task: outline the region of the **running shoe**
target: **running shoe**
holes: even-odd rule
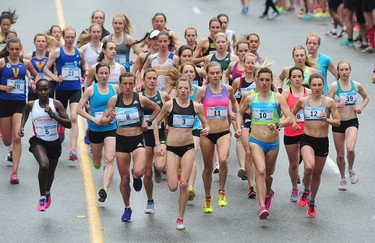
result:
[[[340,183],[338,189],[338,190],[345,191],[347,190],[347,180],[345,178],[341,178]]]
[[[130,222],[131,220],[132,209],[129,207],[130,208],[125,208],[125,210],[121,218],[121,221],[124,222]]]
[[[184,224],[183,223],[183,218],[177,218],[176,222],[177,224],[176,229],[179,230],[184,230],[185,228]]]
[[[250,199],[254,199],[256,197],[256,193],[253,186],[250,186],[248,190],[248,196]]]
[[[154,167],[154,179],[156,183],[160,183],[162,180],[162,173],[157,170],[155,166]]]
[[[89,132],[89,131],[90,130],[86,129],[84,140],[84,143],[88,145],[90,145]]]
[[[94,161],[92,161],[93,165],[95,169],[99,170],[101,166],[101,161],[97,162],[97,163]]]
[[[308,13],[300,17],[302,20],[309,20],[313,19],[314,16],[312,14]]]
[[[374,53],[375,51],[375,49],[370,45],[367,46],[367,47],[361,50],[363,54],[364,53]]]
[[[285,10],[289,12],[294,12],[295,10],[296,9],[292,6],[290,6]]]
[[[309,217],[315,218],[316,216],[315,204],[314,203],[309,201],[308,203],[307,214]]]
[[[342,29],[340,33],[340,34],[337,35],[337,38],[341,38],[346,34],[346,30],[344,29]]]
[[[177,176],[179,183],[181,180],[181,176],[182,172],[181,168],[178,168],[177,172]]]
[[[191,201],[195,198],[195,191],[193,187],[189,187],[188,190],[188,200]]]
[[[280,6],[276,6],[276,10],[277,9],[279,13],[285,12],[285,11],[284,7]]]
[[[98,201],[101,202],[105,202],[105,201],[107,197],[107,193],[105,189],[103,188],[99,190],[98,193],[99,197]]]
[[[243,7],[241,11],[241,15],[242,14],[246,15],[248,13],[249,9],[249,7],[247,6],[245,7]]]
[[[280,16],[280,12],[273,12],[271,15],[272,16],[268,18],[271,20],[273,20]]]
[[[352,40],[351,40],[345,39],[347,40],[343,40],[340,44],[344,46],[350,46],[350,47],[354,45],[354,41]]]
[[[260,207],[259,210],[259,217],[262,221],[262,219],[266,219],[269,215],[269,213],[265,206],[264,205]]]
[[[219,173],[219,169],[220,167],[219,162],[215,162],[215,167],[213,171],[214,175],[215,174]]]
[[[142,187],[142,179],[140,178],[134,178],[133,176],[133,186],[134,190],[138,192],[141,191]]]
[[[47,210],[50,206],[52,201],[51,196],[51,194],[50,193],[46,193],[46,208]]]
[[[292,189],[292,192],[290,196],[290,201],[293,202],[297,202],[298,200],[298,189]]]
[[[213,208],[211,203],[212,199],[212,197],[208,197],[208,199],[206,196],[205,200],[204,209],[204,213],[213,213]]]
[[[238,177],[239,177],[243,180],[247,180],[246,170],[245,172],[245,170],[241,168],[241,169],[238,170]]]
[[[45,211],[47,207],[46,206],[46,199],[45,197],[41,197],[38,204],[37,209],[39,211]]]
[[[78,157],[76,149],[72,149],[69,154],[69,160],[74,161],[75,161],[79,158]]]
[[[323,12],[322,11],[318,11],[314,13],[313,16],[315,18],[319,18],[323,16]]]
[[[264,18],[268,17],[268,14],[263,13],[263,14],[259,16],[260,19],[264,19]]]
[[[9,153],[8,151],[7,160],[9,162],[13,162],[13,155],[11,150]]]
[[[218,206],[224,207],[228,205],[227,198],[226,199],[225,191],[220,191],[219,189],[218,200]]]
[[[145,214],[153,214],[154,212],[154,201],[152,200],[148,200],[147,203],[145,210],[144,209]]]
[[[13,171],[10,176],[10,184],[19,184],[19,178],[17,176],[17,172],[15,171]]]
[[[336,31],[331,30],[330,32],[325,34],[325,36],[333,38],[338,38],[338,36],[336,32]]]
[[[274,192],[271,188],[271,193],[270,195],[266,195],[265,200],[265,206],[268,211],[271,205],[272,200],[274,196]]]
[[[353,170],[349,170],[350,183],[352,184],[356,184],[359,180],[359,178],[357,176],[355,171]]]
[[[298,201],[298,205],[302,207],[305,207],[308,201],[308,198],[310,194],[310,192],[304,191],[302,195],[299,199]]]

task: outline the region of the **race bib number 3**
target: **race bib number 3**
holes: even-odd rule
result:
[[[274,109],[269,109],[263,108],[261,109],[253,109],[253,119],[257,121],[272,121],[273,119],[273,115]]]
[[[131,108],[125,108],[127,109],[121,108],[116,108],[116,115],[117,125],[120,126],[126,126],[132,124],[134,124],[140,121],[138,110],[137,108],[133,107]]]
[[[173,117],[173,125],[174,127],[185,128],[189,128],[193,127],[194,121],[194,115],[178,115],[174,114]]]
[[[213,119],[218,119],[227,118],[227,107],[225,106],[220,106],[218,107],[208,107],[207,110],[207,117]]]
[[[78,67],[63,67],[62,70],[62,76],[63,76],[65,81],[76,81],[80,79],[79,75],[79,71]]]
[[[25,92],[25,80],[12,80],[8,79],[7,82],[7,86],[12,86],[14,87],[10,93],[15,94],[24,94]]]

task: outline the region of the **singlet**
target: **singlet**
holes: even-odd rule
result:
[[[193,130],[197,130],[201,129],[201,122],[197,114],[194,119]],[[197,91],[198,93],[199,87],[200,86],[194,85],[193,86],[193,92],[189,97],[190,100],[194,101],[196,96]]]
[[[321,112],[324,110],[327,115],[327,119],[330,115],[330,113],[329,111],[326,104],[326,98],[327,97],[323,96],[322,104],[319,106],[311,106],[309,102],[310,101],[310,97],[308,97],[304,105],[304,119],[305,121],[312,120],[321,120]]]
[[[206,118],[211,119],[227,119],[228,111],[229,99],[229,95],[226,86],[223,84],[221,84],[222,91],[218,94],[215,94],[212,92],[209,84],[207,84],[204,96],[202,100],[202,102],[204,110],[204,114]]]
[[[250,92],[256,88],[256,83],[253,81],[249,83],[245,81],[245,76],[241,76],[240,79],[240,81],[238,89],[234,95],[237,100],[238,104],[240,103],[242,96],[242,94],[247,93],[245,92]]]
[[[135,92],[133,94],[133,99],[131,103],[132,104],[126,105],[124,104],[123,99],[123,93],[119,93],[117,96],[117,101],[115,105],[116,119],[118,128],[141,127],[143,120],[143,108],[140,103],[139,94]]]
[[[233,43],[234,45],[233,41],[234,43],[233,38],[233,31],[228,29],[226,30],[226,34],[229,40],[230,44],[230,50],[233,51],[232,49],[233,47]]]
[[[298,112],[296,115],[296,122],[300,127],[300,129],[298,130],[293,130],[292,126],[286,126],[284,129],[284,135],[287,136],[296,136],[300,135],[304,133],[304,110],[302,109],[298,111]],[[286,100],[288,106],[290,110],[292,110],[298,101],[300,97],[295,97],[292,92],[292,90],[293,89],[289,88],[289,94]],[[306,88],[304,88],[304,93],[302,97],[306,97],[308,95],[306,91]]]
[[[223,71],[227,69],[231,61],[231,54],[229,51],[226,56],[221,60],[217,59],[216,54],[218,53],[214,53],[212,56],[210,61],[213,62],[211,61],[215,61],[219,63],[220,63],[221,67],[222,72]]]
[[[90,114],[96,118],[101,118],[105,110],[106,110],[107,104],[110,98],[116,94],[111,84],[107,84],[109,89],[107,94],[101,94],[98,89],[98,84],[96,83],[92,83],[93,89],[93,95],[89,98],[90,110]],[[88,123],[89,130],[96,132],[102,132],[106,131],[115,130],[117,127],[115,121],[113,121],[107,125],[101,126],[100,126],[89,120],[89,125]]]
[[[302,85],[305,87],[309,87],[309,83],[310,71],[310,67],[307,67],[307,65],[303,71],[304,80],[302,81]],[[287,83],[287,87],[290,88],[291,86],[291,84],[289,80]],[[294,67],[295,66],[291,66],[290,68]]]
[[[119,82],[119,78],[121,74],[121,64],[120,64],[116,62],[115,63],[115,68],[110,70],[110,73],[108,81],[109,84],[118,84]]]
[[[355,105],[357,101],[358,93],[357,95],[357,90],[353,81],[351,80],[350,79],[351,89],[347,91],[342,90],[341,85],[339,80],[337,80],[337,90],[334,98],[336,102],[344,102],[345,104],[345,106],[350,105]]]
[[[232,69],[232,78],[233,79],[229,80],[229,84],[232,86],[233,81],[237,78],[242,76],[245,72],[245,70],[242,70],[238,69],[238,67],[239,61],[237,61],[234,65]]]
[[[44,108],[41,108],[39,104],[39,99],[35,99],[33,106],[31,111],[32,125],[34,136],[42,140],[47,141],[55,141],[59,139],[59,136],[57,130],[58,122],[54,119],[49,116],[47,112],[45,112]],[[52,112],[57,113],[56,109],[54,105],[53,99],[49,98],[49,102],[48,104],[51,108]]]
[[[45,56],[39,59],[36,55],[36,51],[32,52],[32,56],[30,60],[30,61],[34,68],[38,73],[41,79],[42,78],[47,78],[47,76],[43,71],[43,69],[48,60],[50,52],[49,54],[48,50],[45,54]],[[32,87],[29,86],[28,88],[28,92],[31,93],[35,93],[32,88]],[[55,82],[51,82],[50,81],[51,85],[56,83]],[[55,85],[54,85],[50,88],[53,90]],[[51,72],[53,72],[53,68],[51,66]]]
[[[273,123],[278,123],[280,119],[281,112],[276,101],[276,95],[275,93],[271,91],[270,97],[267,101],[263,101],[259,100],[259,93],[256,93],[250,107],[251,115],[251,123],[257,125],[267,125]]]
[[[166,75],[169,70],[174,66],[173,61],[174,53],[170,52],[165,62],[161,63],[159,62],[158,57],[158,53],[153,54],[152,56],[151,67],[156,70],[158,75],[156,89],[160,91],[165,91],[166,87]]]
[[[64,81],[56,85],[56,90],[81,90],[81,86],[80,79],[81,78],[80,71],[80,55],[78,50],[75,46],[74,48],[75,54],[73,55],[69,55],[65,54],[63,47],[60,47],[60,56],[55,61],[58,74],[58,76],[60,75],[64,76]]]
[[[174,97],[173,101],[173,105],[172,110],[168,116],[168,124],[170,127],[181,128],[192,128],[194,124],[194,118],[196,114],[194,109],[194,105],[192,100],[189,100],[190,102],[189,106],[185,108],[179,106],[175,98]]]
[[[91,47],[90,43],[87,43],[86,46],[86,52],[84,53],[84,57],[87,63],[88,63],[88,67],[90,67],[98,62],[97,59],[102,49],[103,43],[101,43],[99,48],[96,50]]]
[[[142,94],[148,98],[153,102],[157,104],[161,109],[163,105],[161,94],[157,89],[156,91],[156,95],[152,97],[150,97],[146,96],[145,91],[142,91]],[[144,119],[145,121],[150,120],[153,110],[149,109],[148,107],[144,107],[143,112],[144,110]],[[153,134],[153,124],[150,125],[152,126],[148,126],[147,134]],[[159,129],[163,129],[164,131],[164,121],[163,121],[159,123]]]
[[[126,62],[129,61],[130,50],[131,48],[127,46],[128,38],[127,34],[124,34],[123,41],[122,43],[118,45],[116,43],[116,51],[115,62],[117,62],[124,66],[125,66]],[[109,41],[113,41],[113,34],[110,34],[108,38]]]
[[[2,70],[1,80],[0,84],[5,86],[9,86],[13,85],[14,87],[11,92],[7,92],[0,89],[0,100],[18,100],[22,101],[26,100],[26,90],[27,86],[26,81],[26,68],[22,58],[19,58],[18,64],[14,65],[10,63],[8,57],[4,57],[5,64]]]
[[[195,76],[193,80],[192,79],[192,84],[198,86],[202,86],[204,80],[203,79],[195,69]]]
[[[216,48],[213,40],[211,37],[208,37],[209,45],[207,50],[205,50],[207,51],[203,53],[202,56],[206,56],[208,55],[216,52]]]
[[[324,95],[327,95],[328,93],[328,84],[327,75],[327,71],[331,62],[331,58],[325,54],[319,53],[317,60],[317,64],[318,64],[317,68],[319,73],[323,76],[324,80]]]

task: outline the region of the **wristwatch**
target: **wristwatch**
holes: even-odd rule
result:
[[[146,124],[147,123],[149,127],[150,125],[151,127],[152,123],[150,120],[146,120]]]
[[[55,113],[52,113],[53,114],[49,116],[52,118],[55,118]]]

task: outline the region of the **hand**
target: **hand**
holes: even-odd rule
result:
[[[301,128],[297,123],[293,123],[292,125],[292,129],[295,131],[302,129]]]
[[[324,111],[322,111],[320,115],[322,120],[325,121],[327,121],[327,113]]]
[[[112,110],[109,116],[110,122],[111,122],[115,119],[116,115],[116,114],[115,110]]]
[[[95,118],[95,116],[93,120],[92,120],[96,125],[101,126],[102,124],[101,120],[99,119],[101,118]]]
[[[163,149],[162,151],[160,144],[161,146],[160,142],[159,144],[156,144],[155,147],[154,151],[157,156],[160,157],[164,157],[164,154]]]
[[[22,137],[24,136],[24,130],[25,129],[21,128],[18,133],[19,136]]]
[[[60,75],[58,76],[56,76],[56,80],[55,81],[60,83],[64,81],[64,76]]]
[[[4,91],[8,93],[9,93],[16,87],[13,85],[11,86],[4,86]]]
[[[355,110],[357,114],[361,114],[363,110],[363,108],[359,107],[358,106]]]
[[[337,108],[343,108],[345,106],[345,102],[343,101],[339,101],[341,102],[337,103]]]
[[[141,92],[142,90],[142,84],[138,85],[136,87],[136,92]]]
[[[241,136],[242,130],[240,127],[235,133],[234,135],[237,139],[238,138]]]
[[[267,125],[268,129],[272,131],[274,131],[278,130],[277,125],[275,123],[271,123]]]
[[[235,122],[236,120],[236,113],[233,112],[229,115],[231,116],[231,120]]]
[[[142,124],[141,128],[143,132],[146,132],[148,129],[148,123],[146,122],[143,124]]]
[[[51,108],[47,103],[44,109],[44,110],[49,116],[53,116],[53,113]]]
[[[207,136],[209,132],[209,127],[206,127],[200,130],[202,131],[199,133],[203,136]]]

